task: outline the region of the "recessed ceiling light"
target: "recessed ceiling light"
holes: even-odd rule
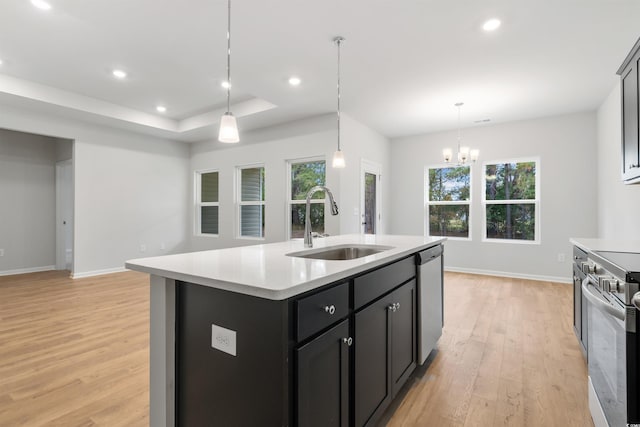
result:
[[[231,87],[230,83],[227,81],[223,81],[222,83],[221,81],[221,86],[225,89],[227,89]]]
[[[114,77],[118,78],[119,79],[123,79],[127,77],[127,73],[124,71],[119,69],[115,69],[112,73]]]
[[[156,105],[156,110],[161,113],[165,113],[167,110],[165,106],[159,105],[157,107]]]
[[[501,23],[500,19],[494,18],[493,18],[488,20],[482,25],[483,30],[488,31],[493,31],[500,27]]]
[[[301,80],[299,77],[293,76],[291,77],[290,77],[288,81],[290,85],[295,86],[297,86],[301,84]]]
[[[44,0],[31,0],[32,5],[39,9],[44,10],[49,10],[52,8],[51,4],[50,4]]]

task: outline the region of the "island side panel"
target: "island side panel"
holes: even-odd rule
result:
[[[151,274],[150,281],[150,425],[156,427],[174,427],[175,423],[175,281]]]
[[[291,419],[289,386],[290,370],[288,358],[289,344],[289,301],[269,300],[195,284],[177,281],[176,294],[176,418],[178,426],[288,426]]]

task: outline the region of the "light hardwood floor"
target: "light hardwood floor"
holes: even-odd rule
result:
[[[572,308],[571,285],[448,273],[445,279],[445,329],[429,368],[418,370],[404,390],[405,397],[384,418],[388,426],[438,427],[443,426],[592,426],[587,405],[586,367],[571,327]],[[72,280],[60,271],[0,277],[0,426],[148,426],[149,285],[148,275],[132,272]]]

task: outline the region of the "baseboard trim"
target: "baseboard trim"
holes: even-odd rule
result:
[[[71,274],[71,279],[76,279],[96,276],[115,273],[124,272],[129,270],[123,267],[119,267],[115,268],[99,270],[90,271],[77,273],[75,272]]]
[[[14,275],[30,273],[47,271],[56,270],[55,265],[50,265],[48,266],[35,267],[27,268],[10,270],[0,271],[0,276]]]
[[[534,275],[518,273],[499,271],[475,269],[445,266],[443,270],[450,272],[454,272],[474,274],[492,276],[514,278],[558,283],[571,284],[573,283],[570,277],[562,277],[538,275]]]

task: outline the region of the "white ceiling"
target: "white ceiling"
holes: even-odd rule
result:
[[[338,34],[347,38],[342,47],[342,111],[390,138],[454,128],[457,118],[454,102],[463,101],[463,126],[472,126],[474,121],[488,118],[494,123],[596,109],[617,81],[616,70],[640,35],[640,0],[232,0],[232,110],[238,117],[241,132],[336,110],[336,48],[331,39]],[[219,85],[226,75],[226,0],[48,0],[54,8],[49,11],[35,9],[28,0],[1,0],[0,11],[0,102],[189,142],[216,138],[218,117],[225,110],[225,91]],[[480,27],[491,16],[502,20],[502,26],[494,33],[484,33]],[[110,75],[112,68],[123,68],[130,76],[119,82]],[[286,82],[293,73],[303,80],[296,89]],[[154,111],[159,102],[169,109],[164,115]]]

